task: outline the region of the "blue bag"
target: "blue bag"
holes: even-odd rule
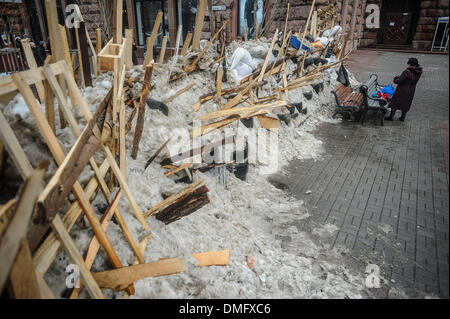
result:
[[[383,93],[387,93],[391,98],[395,90],[392,84],[390,84],[378,91],[375,91],[372,95],[373,98],[377,98],[377,93],[380,92],[383,94]]]

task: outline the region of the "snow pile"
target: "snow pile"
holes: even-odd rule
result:
[[[143,279],[135,284],[136,292],[134,298],[359,298],[367,296],[363,274],[352,273],[345,265],[341,251],[329,249],[325,240],[337,230],[331,225],[316,226],[311,234],[302,230],[301,224],[310,216],[302,203],[268,182],[266,175],[259,174],[258,164],[251,164],[245,183],[230,173],[224,186],[220,184],[212,171],[194,174],[194,180],[205,179],[211,203],[176,222],[166,225],[152,217],[147,219],[152,235],[145,252],[146,262],[155,261],[160,258],[183,257],[187,265],[185,272],[170,276]],[[201,63],[201,70],[168,84],[169,75],[180,71],[180,66],[193,57],[179,57],[177,65],[155,65],[149,98],[163,101],[194,82],[195,87],[168,103],[169,117],[159,111],[147,108],[143,133],[137,158],[133,160],[130,156],[136,117],[127,138],[127,170],[129,185],[139,206],[144,212],[163,200],[163,195],[172,195],[187,186],[182,183],[175,183],[173,176],[167,177],[159,162],[169,155],[165,149],[145,171],[144,164],[167,139],[175,128],[192,129],[192,122],[202,115],[219,109],[217,97],[203,104],[199,112],[194,112],[192,108],[200,96],[215,91],[215,72],[218,66],[206,62],[213,59],[216,47],[212,46]],[[316,82],[324,84],[323,90],[316,94],[309,86],[289,91],[288,103],[302,103],[308,114],[301,114],[287,126],[283,121],[278,132],[279,170],[293,159],[319,158],[323,152],[322,143],[310,133],[319,122],[328,121],[335,105],[330,92],[335,83],[332,73],[325,72]],[[24,106],[23,100],[19,95],[3,110],[15,129],[33,165],[50,155],[39,138],[34,122]],[[65,267],[71,262],[62,250],[44,278],[59,297],[65,293]],[[197,267],[191,253],[223,249],[231,249],[229,265],[224,267]],[[94,86],[82,90],[92,113],[111,87],[111,73],[105,73],[94,79]],[[135,258],[118,225],[112,221],[107,232],[123,264],[128,265],[134,262]],[[119,208],[136,241],[148,235],[136,219],[127,201],[122,199],[119,204]],[[85,217],[74,226],[71,234],[81,252],[86,250],[93,234]],[[274,94],[273,89],[280,86],[280,78],[267,77],[268,82],[260,91],[260,98]],[[112,268],[101,248],[92,268],[94,272]],[[58,137],[67,151],[75,140],[69,128],[57,132]],[[93,206],[100,216],[107,206],[100,193],[93,200]],[[143,77],[142,66],[136,66],[126,74],[126,81],[131,77]],[[239,45],[234,41],[227,49],[228,58]],[[120,297],[123,293],[104,290],[107,297]],[[285,72],[295,70],[295,64],[288,59]],[[85,183],[92,174],[88,169],[79,180]],[[130,89],[139,95],[141,84],[137,83]],[[262,39],[257,42],[263,47],[268,47],[268,40]],[[255,260],[252,268],[246,262],[247,256]],[[307,92],[314,92],[310,101],[303,96]],[[127,106],[126,119],[133,110]],[[99,161],[103,157],[97,152],[95,159]],[[224,83],[224,88],[235,85],[231,83]],[[238,120],[232,126],[242,126]],[[84,290],[81,297],[89,297]],[[78,119],[82,124],[81,115],[77,114]],[[260,123],[255,119],[255,129]],[[243,43],[244,48],[252,43]]]

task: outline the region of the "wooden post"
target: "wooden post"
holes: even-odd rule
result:
[[[113,43],[117,44],[121,44],[122,43],[123,35],[123,30],[122,32],[123,26],[123,0],[114,0],[114,9],[113,7],[115,17],[113,22],[114,24],[114,33],[113,37],[114,39]]]
[[[247,29],[244,25],[243,29],[244,37],[244,41],[248,41],[248,38]]]
[[[132,30],[131,36],[132,34],[132,42],[134,42],[134,37],[137,33],[136,32],[135,10],[134,1],[132,0],[126,0],[126,7],[128,22],[128,28]]]
[[[97,55],[99,54],[102,49],[103,45],[102,44],[102,33],[100,28],[97,28],[96,31],[96,47]]]
[[[197,51],[200,49],[200,40],[202,32],[206,10],[207,0],[200,0],[198,1],[197,10],[195,24],[193,39],[192,46],[192,50]]]
[[[47,42],[48,38],[47,29],[45,25],[45,21],[43,11],[42,5],[40,0],[35,0],[35,4],[38,15],[40,28],[41,29],[41,33],[44,42]]]
[[[215,21],[214,12],[212,6],[213,6],[212,1],[213,0],[208,0],[207,2],[208,6],[209,20],[210,29],[211,37],[214,33],[215,35]]]
[[[159,64],[163,64],[164,60],[165,53],[167,42],[167,36],[164,36],[163,39],[161,50],[159,58]]]
[[[144,122],[145,117],[146,101],[148,94],[151,89],[151,84],[152,74],[154,66],[154,61],[152,60],[146,67],[144,78],[143,87],[141,93],[139,105],[138,116],[133,143],[133,147],[131,157],[134,159],[136,159],[139,148],[140,139],[141,139]]]
[[[317,12],[318,11],[314,10],[311,22],[311,31],[312,35],[314,38],[315,40],[317,37]]]
[[[162,19],[163,15],[163,11],[159,11],[158,13],[153,27],[151,36],[147,38],[147,50],[144,61],[144,66],[148,65],[148,64],[152,59],[153,61],[153,49],[154,45],[157,35]]]
[[[81,58],[83,67],[82,72],[83,70],[83,74],[84,82],[85,86],[92,86],[92,79],[91,75],[89,57],[88,46],[88,42],[86,36],[86,30],[85,23],[84,21],[80,21],[79,26],[79,51],[81,54]]]

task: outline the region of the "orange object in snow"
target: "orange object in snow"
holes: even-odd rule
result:
[[[209,266],[224,266],[228,265],[229,261],[230,254],[230,250],[224,250],[220,251],[214,251],[199,253],[192,254],[191,256],[195,258],[199,263],[198,267]]]
[[[253,269],[253,265],[255,261],[255,260],[248,256],[246,256],[246,262],[249,268],[252,269]]]

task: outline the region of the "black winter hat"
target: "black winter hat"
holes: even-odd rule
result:
[[[415,58],[409,58],[408,62],[406,63],[414,67],[420,67],[418,60]]]

